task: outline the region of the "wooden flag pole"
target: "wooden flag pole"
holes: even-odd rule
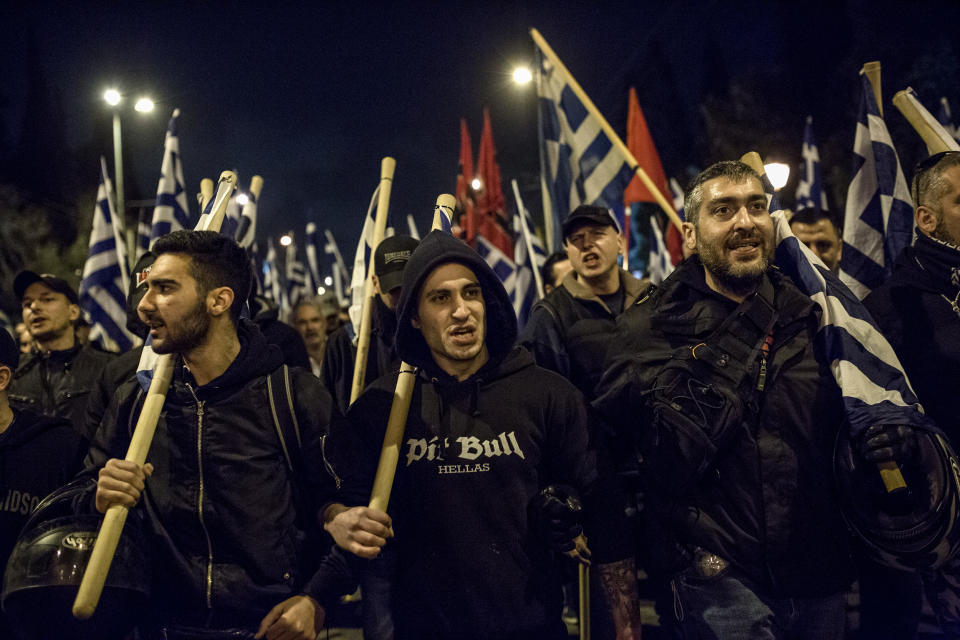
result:
[[[374,254],[385,233],[391,191],[396,162],[392,157],[383,157],[381,165],[381,173],[378,197],[378,202],[370,260],[367,266],[368,271],[364,284],[364,292],[361,316],[361,322],[358,333],[358,343],[351,392],[350,405],[354,402],[363,390],[364,386],[369,349],[374,293],[372,279],[375,265]]]
[[[878,61],[872,61],[864,64],[860,72],[867,76],[872,88],[881,118],[883,117],[883,107],[881,83],[881,63]]]
[[[72,608],[73,615],[81,620],[90,618],[96,610],[129,510],[125,505],[115,504],[108,508],[99,531]],[[155,432],[160,414],[172,377],[175,354],[165,354],[159,356],[152,380],[134,430],[125,459],[140,466],[144,464]],[[215,220],[222,221],[230,196],[222,198]],[[237,176],[232,172],[226,172],[220,177],[235,188]]]
[[[924,142],[930,155],[955,149],[950,146],[947,141],[943,140],[923,116],[917,107],[909,98],[908,90],[901,90],[894,95],[892,102],[920,136]]]
[[[400,447],[404,432],[416,378],[416,367],[402,361],[382,447],[368,507],[386,512],[398,463]],[[441,222],[442,209],[447,209],[451,215],[456,205],[456,198],[449,194],[441,194],[436,201],[432,230],[442,229]]]
[[[201,180],[201,190],[199,196],[199,201],[201,208],[201,215],[214,194],[214,184],[212,179],[205,178]]]
[[[641,180],[654,197],[658,204],[677,228],[682,231],[682,222],[671,204],[660,191],[637,161],[629,150],[560,60],[546,41],[536,29],[531,29],[530,33],[536,44],[550,60],[565,76],[570,87],[588,110],[597,120],[610,140],[617,148],[632,170]]]

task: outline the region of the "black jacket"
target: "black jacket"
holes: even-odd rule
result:
[[[814,357],[813,341],[818,325],[819,309],[784,276],[772,269],[767,276],[779,317],[774,327],[763,390],[759,392],[760,358],[749,364],[749,374],[739,390],[744,401],[754,400],[755,409],[746,408],[729,444],[719,454],[712,467],[685,498],[670,498],[652,483],[648,495],[649,515],[684,547],[700,546],[724,558],[772,595],[806,597],[836,593],[849,583],[847,540],[832,482],[832,446],[844,418],[840,392],[828,368]],[[644,430],[667,428],[665,424],[647,424],[641,419],[654,378],[676,350],[703,342],[739,306],[706,286],[703,267],[695,255],[683,263],[650,297],[627,310],[618,320],[619,351],[613,355],[594,405],[619,429],[638,436]],[[646,540],[646,545],[659,546],[660,540]]]
[[[907,247],[897,260],[891,277],[864,299],[864,303],[898,356],[912,386],[929,417],[942,429],[956,447],[960,440],[960,412],[957,407],[956,398],[960,376],[960,315],[955,312],[949,302],[957,295],[957,288],[939,288],[931,276],[918,265],[915,248]]]
[[[571,271],[567,275],[560,286],[535,305],[520,337],[520,343],[532,352],[538,365],[557,372],[569,380],[589,398],[600,379],[606,350],[611,346],[616,314],[612,313],[600,298]],[[648,282],[639,280],[623,269],[619,270],[620,286],[624,291],[624,309],[629,308],[646,290]]]
[[[563,378],[536,366],[527,351],[512,347],[516,326],[511,303],[497,277],[471,249],[452,237],[435,231],[425,238],[406,265],[398,318],[397,348],[404,360],[419,367],[389,510],[393,518],[399,570],[393,590],[393,614],[398,638],[488,638],[531,637],[558,626],[561,601],[554,560],[545,541],[535,537],[528,520],[529,501],[547,484],[560,483],[583,489],[593,481],[594,469],[586,448],[585,408],[580,394]],[[461,383],[437,367],[420,332],[410,325],[423,281],[433,268],[446,262],[462,262],[478,276],[484,294],[489,360],[477,373]],[[398,373],[378,379],[350,409],[351,431],[331,436],[339,454],[352,457],[352,464],[337,465],[350,470],[344,479],[345,499],[354,504],[367,502]]]
[[[300,591],[313,569],[302,566],[304,529],[314,522],[317,507],[331,498],[335,487],[322,462],[322,437],[337,414],[328,395],[313,375],[297,367],[289,371],[301,441],[299,448],[304,468],[298,479],[291,476],[274,424],[267,389],[267,376],[283,363],[280,350],[268,344],[254,324],[242,320],[238,330],[242,351],[220,377],[198,388],[179,358],[147,460],[156,467],[137,508],[144,510],[154,557],[154,598],[162,618],[198,623],[208,618],[231,621],[232,626],[255,625],[278,602]],[[91,449],[83,473],[93,478],[109,457],[124,457],[145,396],[135,378],[118,389]],[[285,402],[283,390],[274,388],[276,403]]]
[[[79,344],[68,350],[32,354],[17,368],[9,392],[10,406],[50,417],[58,416],[67,419],[81,435],[85,435],[85,415],[88,398],[102,370],[117,355]]]
[[[324,350],[320,378],[342,413],[346,413],[349,406],[357,351],[352,326],[346,325],[339,328],[328,337]],[[400,360],[394,345],[394,336],[396,329],[396,314],[387,308],[380,298],[376,295],[371,324],[370,346],[366,368],[364,388],[382,375],[399,370]]]
[[[0,433],[0,575],[1,577],[19,534],[31,512],[44,497],[67,482],[77,470],[76,450],[80,437],[68,422],[61,418],[48,418],[27,412],[14,410],[14,420],[5,432]],[[0,638],[13,637],[13,631],[8,628],[2,612],[0,612]]]

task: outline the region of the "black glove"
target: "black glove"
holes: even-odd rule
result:
[[[907,425],[872,425],[861,435],[858,449],[861,458],[866,461],[874,463],[888,462],[892,461],[901,464],[911,460],[916,451],[916,440],[913,428]]]
[[[583,529],[581,524],[583,509],[579,496],[573,488],[563,485],[550,485],[544,489],[531,500],[531,519],[541,535],[548,540],[552,548],[557,551],[567,553],[575,548],[574,540],[582,533]]]

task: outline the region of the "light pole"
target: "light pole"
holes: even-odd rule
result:
[[[119,106],[123,99],[122,95],[116,87],[104,91],[103,98],[113,110],[113,138],[115,169],[116,195],[116,213],[119,219],[126,223],[123,173],[122,150],[122,132]],[[149,113],[154,109],[154,103],[150,98],[140,97],[133,108],[139,113]]]

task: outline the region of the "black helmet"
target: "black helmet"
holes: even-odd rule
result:
[[[907,491],[889,493],[885,490],[876,464],[862,461],[851,446],[848,430],[843,429],[838,436],[834,456],[834,467],[843,516],[849,527],[861,538],[868,553],[877,561],[891,567],[908,570],[937,568],[953,557],[960,544],[960,524],[956,521],[960,510],[960,466],[950,445],[940,434],[926,430],[916,429],[917,452],[915,457],[900,467],[907,485]]]
[[[79,621],[72,616],[72,607],[103,517],[97,514],[72,515],[69,503],[88,487],[89,480],[78,480],[54,492],[40,503],[24,527],[10,556],[3,579],[2,606],[12,627],[25,639],[50,638],[52,630],[58,639],[122,639],[143,616],[149,596],[150,568],[141,524],[135,512],[129,515],[117,547],[96,612],[89,620]]]

